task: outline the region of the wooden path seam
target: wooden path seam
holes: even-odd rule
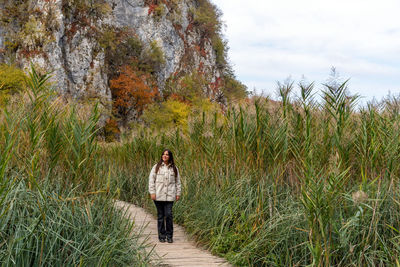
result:
[[[132,220],[134,220],[134,229],[139,235],[139,242],[147,243],[146,252],[149,253],[153,250],[157,257],[161,258],[161,262],[156,258],[154,258],[153,266],[173,267],[196,266],[200,267],[213,266],[228,267],[232,266],[226,260],[213,255],[208,251],[201,248],[197,247],[195,243],[188,238],[181,226],[174,224],[174,243],[161,243],[158,241],[157,226],[157,221],[152,215],[143,209],[127,202],[116,200],[115,202],[115,206],[126,211],[126,215]]]

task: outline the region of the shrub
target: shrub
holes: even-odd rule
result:
[[[115,119],[109,118],[106,122],[104,128],[105,141],[108,142],[112,142],[119,139],[119,136],[121,132],[119,129],[117,122]]]
[[[165,60],[164,54],[162,50],[155,39],[154,41],[150,42],[149,46],[144,52],[140,59],[140,67],[142,70],[151,74],[159,70],[164,65],[166,61]]]
[[[0,67],[0,104],[4,104],[7,103],[9,96],[24,89],[25,87],[25,82],[26,76],[24,72],[20,69],[12,65],[1,64]]]
[[[159,20],[160,20],[162,16],[164,16],[166,11],[165,10],[165,6],[162,4],[158,4],[160,5],[155,6],[153,13],[154,18],[158,21]]]
[[[236,78],[233,74],[226,74],[224,77],[224,84],[222,88],[224,95],[230,102],[241,99],[246,98],[248,95],[247,86],[242,83],[238,80]]]
[[[216,60],[216,64],[218,68],[223,69],[227,64],[227,42],[223,40],[222,39],[220,36],[215,36],[212,40],[212,44],[214,52],[215,52]]]
[[[221,30],[222,24],[220,20],[221,14],[218,8],[207,0],[203,0],[199,1],[198,0],[199,6],[193,13],[194,17],[194,24],[198,27],[205,38],[211,38],[215,35],[219,34]]]
[[[144,121],[151,125],[153,128],[160,129],[165,129],[178,128],[186,132],[188,125],[188,119],[190,108],[188,104],[175,100],[168,100],[160,104],[153,104],[144,112],[143,117]]]
[[[69,20],[73,18],[78,20],[83,17],[86,18],[92,18],[96,19],[101,18],[112,12],[112,9],[108,3],[104,0],[99,0],[95,1],[91,0],[63,0],[62,3],[63,12]],[[83,22],[85,21],[80,21]]]
[[[187,74],[180,78],[176,80],[169,80],[166,84],[165,88],[163,92],[163,95],[165,99],[172,96],[184,102],[191,102],[198,97],[202,98],[206,96],[207,86],[208,88],[208,82],[203,75],[195,72]]]
[[[19,39],[22,43],[23,47],[28,50],[35,49],[44,45],[45,39],[49,36],[46,34],[46,30],[43,24],[35,16],[31,15],[28,20],[23,27],[19,34]]]
[[[105,28],[100,35],[98,39],[98,42],[101,48],[105,49],[103,50],[108,50],[115,51],[120,43],[119,39],[118,41],[117,38],[117,34],[116,29],[115,29],[111,27],[105,27]]]
[[[204,112],[209,114],[213,114],[220,111],[220,108],[218,104],[214,102],[211,102],[211,100],[207,98],[202,98],[198,97],[200,98],[195,98],[192,103],[191,115],[193,116],[197,116],[203,113]]]
[[[141,41],[132,30],[126,28],[118,29],[114,27],[105,27],[102,32],[98,37],[100,46],[105,52],[105,59],[107,63],[108,69],[108,74],[111,80],[117,75],[121,67],[124,65],[134,64],[135,68],[140,68],[139,59],[143,51],[143,45]]]
[[[19,91],[24,88],[25,88],[25,80],[27,77],[24,72],[20,69],[14,66],[15,65],[0,64],[0,86],[1,90],[7,90],[11,92],[15,92]]]

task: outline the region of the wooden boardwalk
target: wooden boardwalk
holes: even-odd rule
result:
[[[154,249],[156,255],[161,258],[161,263],[155,262],[155,266],[194,266],[203,267],[220,266],[224,267],[231,266],[224,259],[214,256],[209,252],[196,246],[194,242],[189,240],[182,227],[174,224],[174,243],[161,243],[158,241],[157,226],[157,222],[154,217],[143,209],[129,203],[121,201],[116,201],[116,206],[119,208],[126,209],[126,213],[135,223],[135,229],[141,233],[140,239],[150,245],[147,248],[148,252]]]

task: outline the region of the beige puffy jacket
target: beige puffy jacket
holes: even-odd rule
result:
[[[177,196],[181,196],[181,186],[179,170],[176,178],[173,169],[163,163],[162,164],[157,173],[155,173],[157,164],[153,166],[153,167],[149,176],[149,194],[156,194],[156,201],[175,201]]]

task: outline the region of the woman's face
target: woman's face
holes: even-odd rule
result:
[[[168,163],[169,161],[170,156],[169,155],[168,151],[164,151],[162,157],[162,159],[164,163]]]

